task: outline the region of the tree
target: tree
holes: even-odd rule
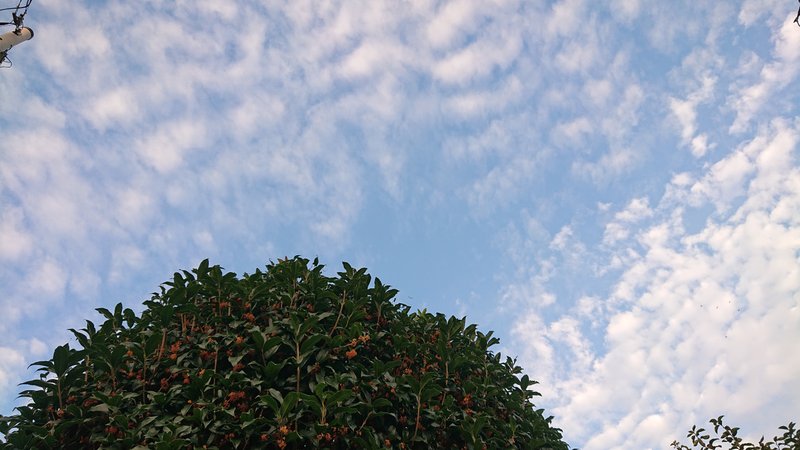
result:
[[[784,432],[780,436],[776,436],[770,441],[766,441],[763,436],[758,443],[750,443],[737,436],[739,427],[731,427],[723,424],[723,415],[710,420],[715,437],[711,437],[704,428],[692,427],[687,436],[691,441],[693,448],[675,441],[670,445],[677,450],[715,450],[719,449],[742,450],[800,450],[800,429],[795,429],[796,424],[791,422],[786,426],[778,427]],[[722,434],[719,433],[722,428]]]
[[[534,383],[513,361],[489,350],[499,340],[458,318],[420,311],[411,313],[408,306],[392,301],[398,291],[345,262],[337,277],[324,276],[319,262],[293,257],[240,277],[203,261],[196,270],[179,272],[146,302],[140,316],[119,304],[112,310],[97,308],[106,320],[98,327],[89,320],[81,331],[72,329],[80,348],[66,344],[56,348],[50,360],[35,362],[40,378],[25,382],[21,396],[30,400],[15,416],[0,418],[0,431],[7,436],[0,448],[145,449],[211,448],[228,449],[261,448],[485,448],[568,449],[559,430],[532,403]]]

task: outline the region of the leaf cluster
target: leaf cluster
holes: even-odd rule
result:
[[[766,440],[763,436],[757,443],[745,442],[738,434],[740,428],[727,426],[723,422],[723,415],[709,421],[713,427],[714,438],[705,428],[693,426],[686,436],[691,440],[692,447],[674,441],[670,446],[677,450],[719,450],[723,449],[736,450],[800,450],[800,429],[796,429],[796,424],[792,422],[785,426],[780,426],[779,430],[784,432],[780,435],[776,436],[771,440]]]
[[[20,396],[30,400],[11,417],[0,417],[0,432],[7,436],[0,448],[144,449],[349,448],[485,448],[568,449],[559,431],[532,402],[534,384],[513,361],[489,350],[499,340],[458,318],[423,311],[411,312],[409,307],[392,300],[398,291],[345,262],[335,277],[326,276],[320,263],[295,256],[241,277],[203,261],[196,270],[179,272],[146,302],[141,316],[117,303],[113,310],[98,308],[105,321],[97,326],[89,320],[81,330],[71,329],[80,347],[58,346],[49,360],[34,362],[40,377],[26,382]]]

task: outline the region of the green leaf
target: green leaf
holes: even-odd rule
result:
[[[144,349],[146,356],[153,355],[160,345],[161,339],[161,335],[154,333],[147,337],[145,344]]]
[[[279,404],[276,398],[270,392],[269,395],[266,394],[259,397],[259,403],[266,405],[276,414],[279,410]]]
[[[30,380],[20,383],[20,385],[30,385],[42,388],[44,390],[54,390],[57,384],[53,381],[37,380]]]
[[[319,398],[312,395],[303,393],[299,393],[298,396],[300,400],[303,404],[311,409],[318,417],[321,413],[321,406],[322,404]]]
[[[393,403],[389,400],[385,398],[378,398],[374,400],[371,402],[373,409],[378,409],[391,407]]]
[[[100,403],[90,408],[89,411],[94,412],[106,413],[107,414],[110,410],[108,405],[104,403]]]
[[[301,336],[304,335],[313,327],[318,323],[318,319],[314,318],[310,318],[304,321],[303,321],[298,330],[296,334],[297,336]]]
[[[296,392],[291,392],[286,395],[281,405],[278,413],[279,417],[286,417],[288,413],[292,410],[297,403],[299,399],[299,394]]]
[[[318,344],[319,342],[328,337],[325,335],[313,335],[306,339],[301,345],[300,350],[301,354],[306,354]]]
[[[354,393],[350,390],[343,390],[332,393],[327,399],[327,403],[331,405],[339,403],[350,398]]]
[[[268,382],[275,380],[280,372],[286,364],[285,360],[279,363],[271,361],[266,364],[262,369],[262,372],[264,376],[264,380]]]
[[[264,357],[269,357],[275,353],[279,349],[279,345],[284,342],[282,336],[276,336],[271,338],[270,338],[265,341],[262,350],[263,354],[264,352]]]
[[[95,310],[105,317],[105,318],[109,320],[113,320],[114,318],[113,314],[108,310],[108,309],[100,307],[102,308],[96,308]]]
[[[264,350],[265,338],[264,334],[260,331],[258,330],[254,330],[250,333],[251,337],[255,343],[257,348],[263,351]]]
[[[199,265],[197,269],[194,271],[198,276],[198,278],[205,276],[208,272],[209,268],[209,261],[208,259],[204,259]]]
[[[284,400],[284,398],[280,391],[277,391],[279,390],[272,388],[268,388],[268,393],[280,403],[278,404],[283,404]]]
[[[232,366],[236,366],[242,359],[245,355],[243,354],[238,354],[240,355],[236,355],[230,356],[229,355],[228,360],[231,365]]]
[[[69,343],[61,346],[56,347],[53,356],[53,370],[56,376],[60,378],[64,375],[66,371],[69,366],[69,352],[70,354]]]

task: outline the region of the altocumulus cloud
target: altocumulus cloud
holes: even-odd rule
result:
[[[9,413],[27,362],[40,359],[98,306],[138,303],[175,269],[191,267],[206,256],[238,273],[262,265],[265,258],[297,254],[362,263],[409,295],[402,301],[468,317],[498,331],[505,345],[542,384],[543,402],[575,446],[588,449],[661,448],[691,425],[723,412],[754,433],[767,432],[797,412],[800,363],[784,357],[800,338],[800,266],[797,93],[799,35],[785,2],[757,0],[729,2],[451,0],[367,1],[112,2],[37,0],[28,17],[37,37],[11,53],[16,65],[0,77],[0,309],[0,412]]]
[[[541,302],[530,303],[530,312],[516,320],[512,331],[527,366],[544,384],[545,401],[570,437],[587,449],[666,447],[673,438],[681,437],[688,425],[722,413],[751,433],[770,433],[776,425],[796,418],[800,395],[796,382],[800,374],[800,363],[792,356],[800,336],[800,172],[798,168],[798,122],[796,117],[782,117],[783,104],[770,111],[763,104],[794,79],[796,47],[789,53],[785,47],[799,36],[789,25],[777,25],[773,35],[772,60],[761,63],[760,75],[750,86],[730,86],[734,133],[755,127],[756,134],[745,137],[722,157],[695,170],[677,173],[663,186],[651,209],[647,198],[634,198],[605,222],[602,238],[594,242],[596,251],[581,268],[601,277],[616,273],[604,294],[584,295],[559,312],[547,310]],[[712,80],[701,70],[700,87],[685,100],[665,99],[670,110],[679,120],[679,137],[695,157],[703,157],[707,148],[698,146],[695,106],[711,97]],[[504,288],[512,300],[520,301],[520,287],[533,283],[546,292],[556,275],[538,276]]]

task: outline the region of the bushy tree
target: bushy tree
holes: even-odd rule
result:
[[[0,431],[7,436],[0,448],[141,449],[347,448],[568,449],[559,430],[532,404],[532,382],[512,360],[488,349],[499,341],[457,318],[421,311],[412,313],[408,306],[392,301],[397,291],[346,263],[336,278],[324,275],[322,265],[295,256],[241,277],[203,261],[196,270],[179,272],[146,302],[141,316],[119,304],[112,310],[97,308],[106,320],[99,327],[88,320],[84,329],[72,330],[80,347],[58,346],[51,359],[33,363],[41,376],[26,383],[21,395],[30,402],[18,408],[16,416],[0,418]]]
[[[784,432],[780,435],[775,437],[771,440],[766,440],[763,436],[757,443],[745,442],[738,434],[740,428],[723,425],[723,415],[709,421],[713,427],[714,438],[709,434],[706,429],[693,426],[687,435],[691,441],[692,447],[675,441],[670,445],[677,450],[720,450],[724,449],[733,450],[800,450],[800,430],[795,428],[796,424],[791,422],[786,426],[778,427]]]

